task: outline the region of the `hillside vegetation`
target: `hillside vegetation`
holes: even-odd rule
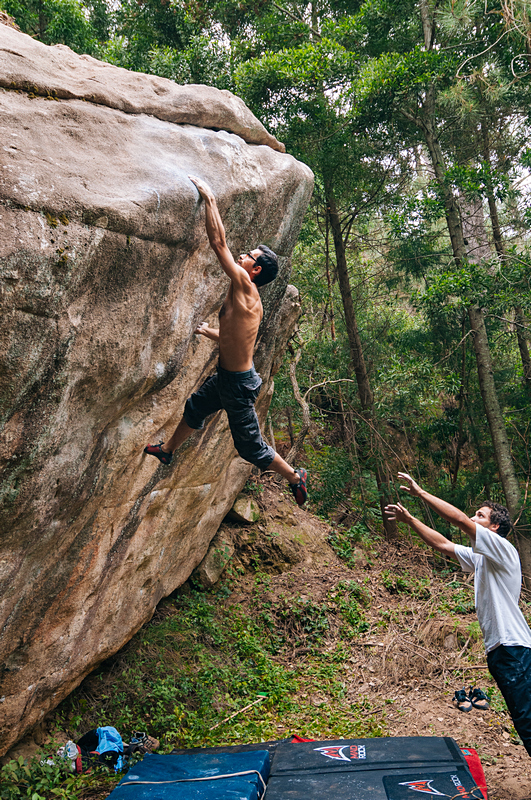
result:
[[[217,586],[206,592],[191,581],[160,604],[154,617],[119,654],[90,675],[47,722],[41,737],[49,740],[42,752],[50,752],[50,739],[75,739],[97,725],[115,725],[126,740],[134,730],[146,730],[161,741],[161,750],[281,739],[295,733],[307,738],[326,739],[384,736],[449,736],[478,750],[485,768],[491,800],[525,800],[531,769],[500,695],[488,673],[473,604],[473,587],[452,563],[446,563],[413,540],[388,544],[376,531],[360,524],[348,528],[333,526],[294,506],[274,481],[265,479],[265,488],[254,485],[262,516],[253,526],[224,525],[224,534],[236,543],[236,554]],[[117,779],[100,773],[68,780],[50,768],[45,789],[32,785],[36,798],[104,798]],[[450,702],[455,690],[463,686],[479,685],[492,697],[490,711],[460,714]],[[2,773],[3,780],[13,771],[11,794],[3,787],[0,797],[26,797],[12,762]],[[258,699],[260,693],[268,696],[232,719],[225,720]],[[531,606],[523,603],[530,618]]]

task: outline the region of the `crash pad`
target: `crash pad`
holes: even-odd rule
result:
[[[422,794],[457,796],[463,800],[475,800],[481,797],[457,743],[452,738],[420,737],[393,737],[290,744],[280,743],[276,748],[267,789],[267,800],[320,800],[324,797],[339,797],[343,800],[413,800]]]
[[[257,800],[262,796],[269,774],[270,764],[269,753],[265,750],[252,752],[208,754],[200,753],[177,755],[146,754],[142,761],[133,766],[109,796],[109,800]]]

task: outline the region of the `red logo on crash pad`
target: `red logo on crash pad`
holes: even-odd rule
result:
[[[399,785],[407,786],[409,788],[414,791],[420,792],[432,795],[447,796],[444,793],[440,792],[431,786],[431,784],[434,779],[427,780],[423,780],[407,782],[400,783]]]
[[[350,762],[350,758],[343,752],[348,748],[348,744],[343,746],[331,746],[327,747],[315,748],[315,750],[321,752],[325,756],[332,759],[337,760],[346,761]]]
[[[366,750],[364,745],[355,745],[351,746],[347,745],[341,746],[328,746],[317,748],[314,750],[322,753],[325,756],[332,759],[350,762],[353,759],[366,759]]]

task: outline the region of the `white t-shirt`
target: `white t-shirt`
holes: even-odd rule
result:
[[[522,582],[520,560],[516,548],[505,539],[494,532],[476,523],[476,542],[474,548],[455,544],[455,553],[465,573],[475,571],[475,606],[487,653],[501,645],[531,647],[531,631],[518,605]]]

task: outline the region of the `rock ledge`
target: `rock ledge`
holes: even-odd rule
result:
[[[237,134],[250,144],[265,145],[284,153],[286,148],[272,136],[239,98],[230,92],[203,85],[179,85],[169,79],[129,71],[86,55],[78,55],[65,45],[47,46],[8,26],[7,22],[0,26],[0,88],[20,90],[52,99],[81,100],[119,110],[129,114],[149,114],[161,120],[183,125],[188,124]]]

